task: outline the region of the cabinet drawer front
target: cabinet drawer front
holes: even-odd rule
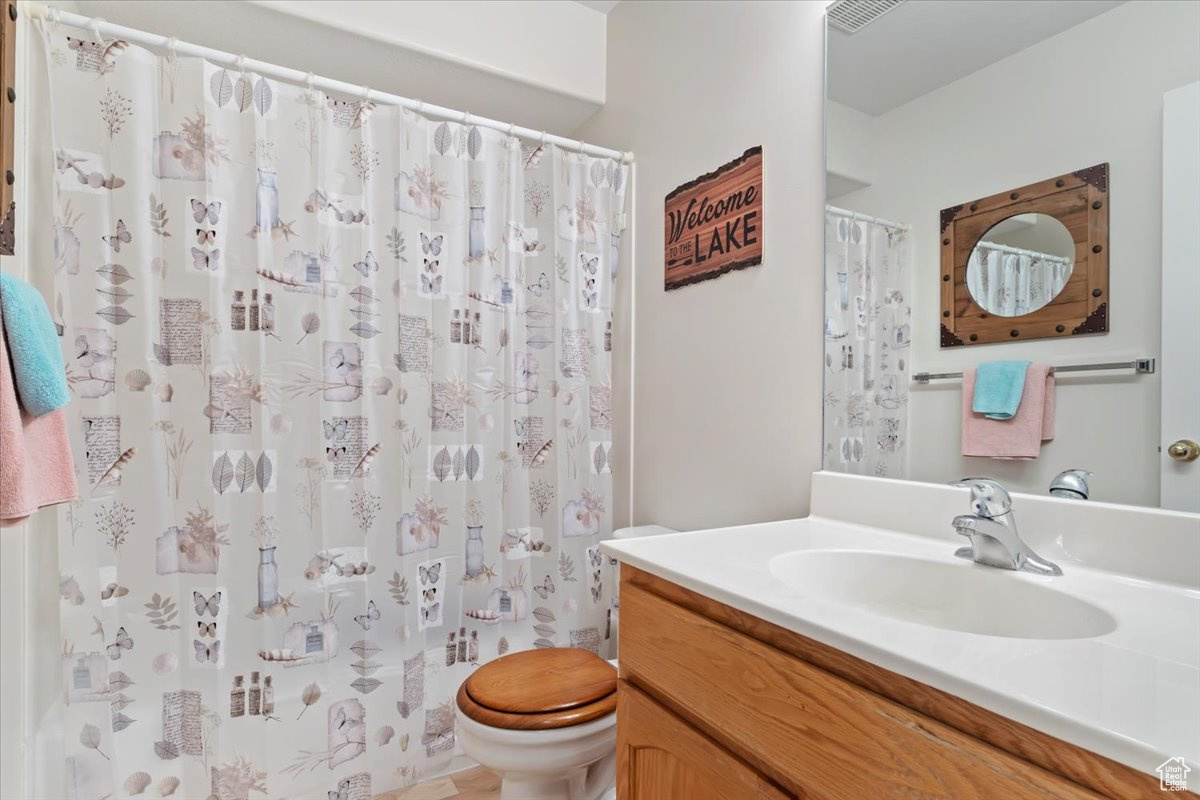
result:
[[[787,800],[788,796],[781,792],[756,772],[631,685],[621,682],[618,691],[618,784],[621,800],[663,800],[667,798],[686,798],[690,800],[743,800],[748,797],[763,800]]]
[[[932,798],[1016,800],[1026,798],[1098,798],[1081,786],[1007,754],[940,723],[626,582],[621,586],[620,676],[651,693],[701,730],[790,792],[804,797],[855,800],[863,798]]]

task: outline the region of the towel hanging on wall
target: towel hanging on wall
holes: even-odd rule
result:
[[[66,406],[70,399],[61,349],[56,330],[41,293],[27,283],[4,273],[0,278],[0,309],[3,315],[4,328],[17,394],[22,409],[31,416],[39,417]]]
[[[21,522],[39,508],[73,500],[77,497],[75,471],[67,434],[64,409],[60,409],[35,417],[21,410],[5,335],[0,335],[0,452],[4,455],[0,460],[0,527]],[[0,328],[9,322],[0,309]]]
[[[1001,420],[1012,419],[1016,414],[1020,405],[1026,378],[1026,373],[1031,362],[1027,361],[995,361],[980,364],[976,372],[976,380],[972,402],[972,411],[983,414],[990,419]]]
[[[1042,442],[1054,439],[1055,379],[1049,364],[1032,364],[1027,371],[1020,403],[1014,418],[1006,420],[991,419],[972,410],[976,381],[976,370],[964,369],[962,395],[962,455],[970,456],[1023,460],[1033,460],[1039,456]]]

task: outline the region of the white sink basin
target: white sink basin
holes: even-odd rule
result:
[[[770,575],[812,598],[862,609],[879,615],[931,627],[983,635],[1029,639],[1084,639],[1105,635],[1115,630],[1118,622],[1103,609],[1050,587],[1053,577],[1035,582],[1025,575],[969,562],[943,562],[891,553],[862,550],[823,550],[798,551],[780,554],[769,561]]]

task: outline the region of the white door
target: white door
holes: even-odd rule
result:
[[[1193,455],[1196,443],[1200,442],[1200,236],[1200,81],[1164,93],[1163,136],[1163,192],[1161,414],[1161,508],[1200,513],[1200,459]]]

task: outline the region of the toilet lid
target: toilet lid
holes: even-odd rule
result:
[[[466,680],[463,688],[471,700],[483,707],[507,713],[540,714],[563,711],[595,703],[614,693],[617,685],[617,671],[613,666],[589,650],[574,648],[548,648],[519,652],[504,656],[481,667]]]

